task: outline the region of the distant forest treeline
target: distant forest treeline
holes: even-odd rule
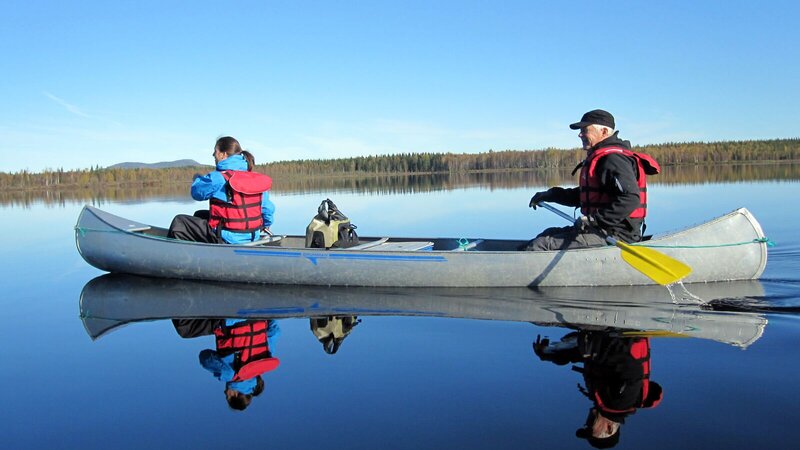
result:
[[[272,175],[307,176],[351,174],[468,172],[473,171],[551,169],[572,168],[585,157],[585,152],[579,148],[567,150],[551,148],[542,150],[511,150],[470,154],[454,154],[418,153],[322,160],[308,160],[277,162],[266,166]],[[634,151],[648,153],[664,166],[754,162],[800,161],[800,139],[785,139],[750,141],[737,141],[710,143],[671,143],[634,147]]]
[[[406,194],[474,188],[494,190],[501,189],[530,188],[532,192],[543,187],[576,185],[577,177],[570,174],[571,169],[537,169],[533,170],[503,170],[476,172],[463,172],[410,175],[371,175],[340,177],[296,177],[276,182],[271,191],[276,199],[284,195],[318,193],[321,200],[327,197],[334,198],[339,193],[394,194]],[[189,200],[188,181],[158,184],[146,186],[134,184],[43,190],[0,190],[0,205],[10,205],[20,207],[29,207],[37,203],[62,206],[72,203],[89,203],[99,206],[111,202],[136,202],[162,200]],[[776,164],[746,163],[741,164],[674,166],[649,179],[651,185],[723,183],[790,180],[800,182],[800,162]]]
[[[309,186],[331,183],[316,179],[336,177],[356,178],[418,174],[449,174],[500,171],[559,171],[573,168],[585,155],[582,149],[563,150],[551,148],[542,150],[509,151],[491,151],[477,154],[429,153],[416,153],[321,160],[283,161],[257,165],[256,171],[269,174],[276,180],[275,190],[298,184]],[[185,187],[195,173],[209,171],[211,166],[188,166],[190,167],[151,169],[93,168],[81,170],[48,170],[38,173],[23,171],[12,173],[0,173],[0,187],[4,192],[37,190],[56,191],[67,189],[81,190],[114,187],[123,188],[155,188],[170,191],[169,185],[177,183]],[[723,165],[763,162],[788,162],[800,160],[800,139],[785,139],[704,143],[672,143],[635,147],[633,150],[650,154],[664,166],[709,165]],[[352,181],[341,180],[341,184],[352,184]]]

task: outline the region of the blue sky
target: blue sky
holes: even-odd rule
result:
[[[89,168],[127,161],[155,162],[187,158],[210,164],[213,144],[218,136],[233,135],[262,162],[408,152],[475,152],[510,149],[573,148],[580,144],[575,132],[567,127],[585,111],[600,107],[614,113],[621,136],[636,143],[800,137],[800,49],[800,7],[796,1],[533,2],[413,1],[272,1],[250,2],[106,1],[54,2],[30,0],[4,3],[0,25],[0,147],[4,155],[0,171]]]

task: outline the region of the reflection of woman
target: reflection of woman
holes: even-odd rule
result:
[[[661,386],[650,380],[650,348],[649,337],[621,337],[610,331],[592,331],[582,330],[565,335],[560,342],[550,343],[548,339],[541,340],[539,336],[533,346],[535,353],[544,361],[550,361],[562,365],[569,363],[584,363],[582,368],[572,367],[583,374],[585,386],[581,390],[593,403],[584,426],[576,431],[576,436],[586,439],[595,447],[604,448],[616,445],[620,435],[620,427],[628,416],[634,414],[637,409],[657,406],[663,395]]]
[[[225,398],[232,409],[243,410],[248,407],[253,397],[258,396],[264,389],[264,382],[261,375],[278,367],[280,361],[272,356],[270,345],[281,333],[276,321],[270,320],[219,319],[176,319],[172,321],[179,334],[186,338],[213,334],[216,339],[216,350],[207,349],[200,352],[199,357],[201,365],[218,379],[225,382]]]
[[[222,137],[216,141],[213,155],[215,160],[216,170],[204,176],[196,176],[191,187],[191,195],[196,200],[210,200],[210,211],[198,211],[194,216],[179,215],[174,218],[169,228],[168,237],[199,242],[216,243],[240,243],[258,240],[260,229],[268,230],[272,223],[275,207],[269,199],[268,190],[271,186],[271,180],[268,176],[252,171],[255,161],[252,154],[242,149],[238,141],[231,137]]]
[[[310,318],[310,327],[312,332],[322,345],[325,352],[329,354],[333,354],[337,352],[343,341],[350,333],[355,326],[360,323],[356,316],[329,316],[327,317]]]

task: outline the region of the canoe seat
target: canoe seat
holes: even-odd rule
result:
[[[372,247],[380,245],[388,241],[389,237],[385,237],[374,241],[369,242],[365,242],[361,244],[346,248],[345,250],[363,250],[368,249]]]
[[[263,238],[255,241],[243,243],[238,245],[247,246],[255,246],[272,244],[278,242],[286,236],[267,236]]]
[[[415,241],[411,242],[386,242],[364,249],[368,251],[429,251],[433,249],[434,243],[429,241]]]

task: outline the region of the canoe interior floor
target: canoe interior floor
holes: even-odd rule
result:
[[[360,239],[357,250],[390,251],[458,251],[465,247],[469,251],[517,251],[529,241],[523,240],[479,239],[435,238],[385,238],[368,237]],[[261,245],[262,246],[289,248],[305,248],[305,236],[283,236],[281,239]],[[151,227],[137,232],[145,235],[166,238],[167,228]]]

